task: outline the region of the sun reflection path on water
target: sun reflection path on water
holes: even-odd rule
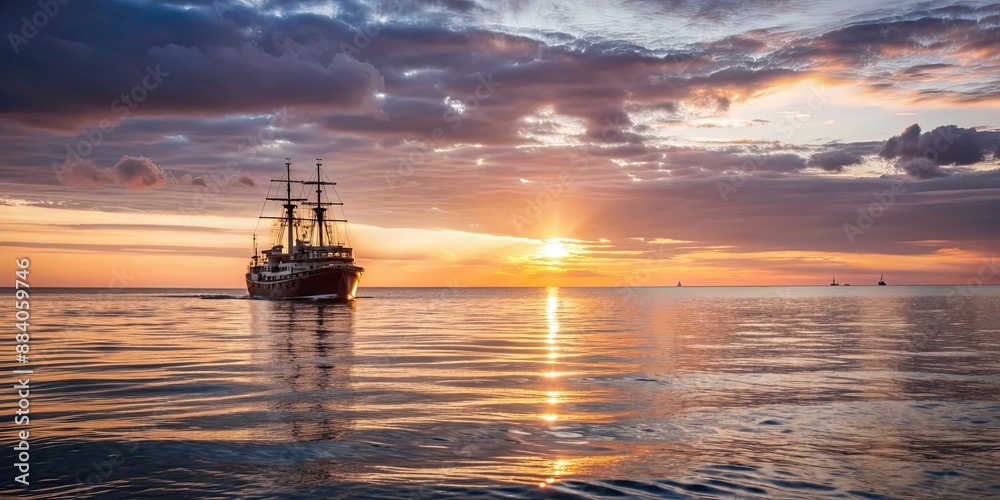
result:
[[[545,391],[546,398],[542,401],[546,404],[546,411],[538,417],[549,422],[553,422],[559,419],[558,411],[559,396],[562,392],[562,382],[559,378],[564,374],[558,371],[558,339],[560,327],[558,315],[559,299],[557,287],[549,287],[547,291],[546,315],[548,330],[546,337],[547,355],[546,370],[540,374],[548,381]]]
[[[546,315],[548,330],[546,337],[547,356],[546,369],[541,375],[547,382],[543,402],[546,411],[538,417],[544,421],[552,423],[559,420],[559,404],[564,401],[560,398],[563,393],[562,381],[561,377],[563,373],[559,372],[559,347],[558,343],[560,328],[558,313],[559,305],[559,289],[551,286],[547,291]],[[551,484],[555,483],[559,476],[563,474],[566,462],[562,460],[555,460],[551,470],[544,481],[539,482],[539,487],[544,488]]]
[[[539,409],[535,415],[549,435],[556,437],[556,441],[548,443],[550,455],[542,460],[543,465],[535,484],[539,489],[560,488],[559,483],[572,478],[595,466],[599,467],[616,459],[611,455],[596,456],[582,450],[589,448],[589,440],[580,434],[588,423],[592,425],[595,420],[604,420],[607,416],[587,413],[573,416],[567,411],[570,406],[594,401],[594,396],[571,389],[571,376],[585,376],[592,371],[602,369],[590,363],[586,368],[574,364],[580,353],[580,349],[588,349],[581,341],[580,332],[574,330],[575,316],[583,312],[576,309],[573,297],[560,296],[560,289],[556,287],[546,288],[545,301],[546,328],[540,330],[544,340],[538,357],[540,387],[537,392]]]

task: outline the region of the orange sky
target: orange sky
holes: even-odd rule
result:
[[[444,230],[390,229],[356,224],[351,228],[358,245],[358,262],[367,269],[362,283],[366,286],[426,286],[437,287],[494,286],[673,286],[679,279],[688,285],[794,285],[825,284],[834,271],[841,283],[874,284],[879,274],[887,272],[891,283],[957,283],[951,276],[973,275],[982,263],[982,254],[946,248],[932,254],[908,256],[794,251],[742,252],[734,248],[702,248],[685,241],[662,239],[643,242],[651,251],[622,252],[610,256],[602,249],[614,245],[614,241],[540,240]],[[0,232],[6,235],[22,234],[21,243],[5,240],[0,248],[0,261],[31,258],[31,283],[35,286],[114,287],[243,288],[243,274],[251,251],[246,240],[256,220],[250,219],[109,213],[46,208],[0,206]],[[98,230],[51,228],[46,224],[76,225],[92,223],[96,219],[102,224]],[[196,227],[217,227],[217,231],[185,231],[185,222]],[[942,280],[912,279],[910,274],[925,278],[936,273]],[[148,226],[147,230],[135,231],[133,225]]]

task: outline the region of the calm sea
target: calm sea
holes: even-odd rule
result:
[[[362,289],[355,305],[247,300],[241,290],[31,290],[30,495],[36,498],[442,498],[446,497],[555,498],[652,497],[683,498],[962,498],[1000,496],[1000,286],[970,292],[952,287],[857,287],[574,289]],[[27,496],[13,481],[14,391],[8,384],[2,429],[7,471],[0,497]],[[12,349],[2,357],[6,373],[15,368]]]

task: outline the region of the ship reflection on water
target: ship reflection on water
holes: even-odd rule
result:
[[[267,304],[271,315],[266,321],[268,332],[275,389],[285,394],[272,402],[272,410],[287,415],[285,422],[289,427],[289,439],[294,442],[308,442],[334,440],[343,436],[349,429],[349,422],[343,418],[352,403],[350,381],[353,362],[353,346],[354,314],[351,305],[341,306],[318,304]]]
[[[348,472],[357,469],[357,464],[341,459],[325,445],[343,440],[354,427],[350,408],[356,403],[351,385],[355,316],[353,303],[341,304],[293,301],[252,301],[250,319],[258,381],[267,393],[265,412],[268,422],[264,429],[267,441],[279,443],[280,451],[266,465],[261,478],[275,489],[284,490],[316,486],[349,479]]]

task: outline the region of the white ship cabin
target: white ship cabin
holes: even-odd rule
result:
[[[275,245],[271,249],[262,251],[263,261],[260,265],[252,265],[250,271],[254,278],[263,280],[286,279],[290,273],[298,273],[335,266],[340,264],[353,262],[353,249],[342,245],[324,246],[312,246],[301,240],[297,240],[291,255],[283,252],[284,245]]]
[[[333,259],[353,259],[353,249],[349,247],[345,247],[341,245],[325,246],[312,246],[307,242],[300,240],[296,240],[292,259],[300,261],[305,260],[320,259],[324,260]]]

